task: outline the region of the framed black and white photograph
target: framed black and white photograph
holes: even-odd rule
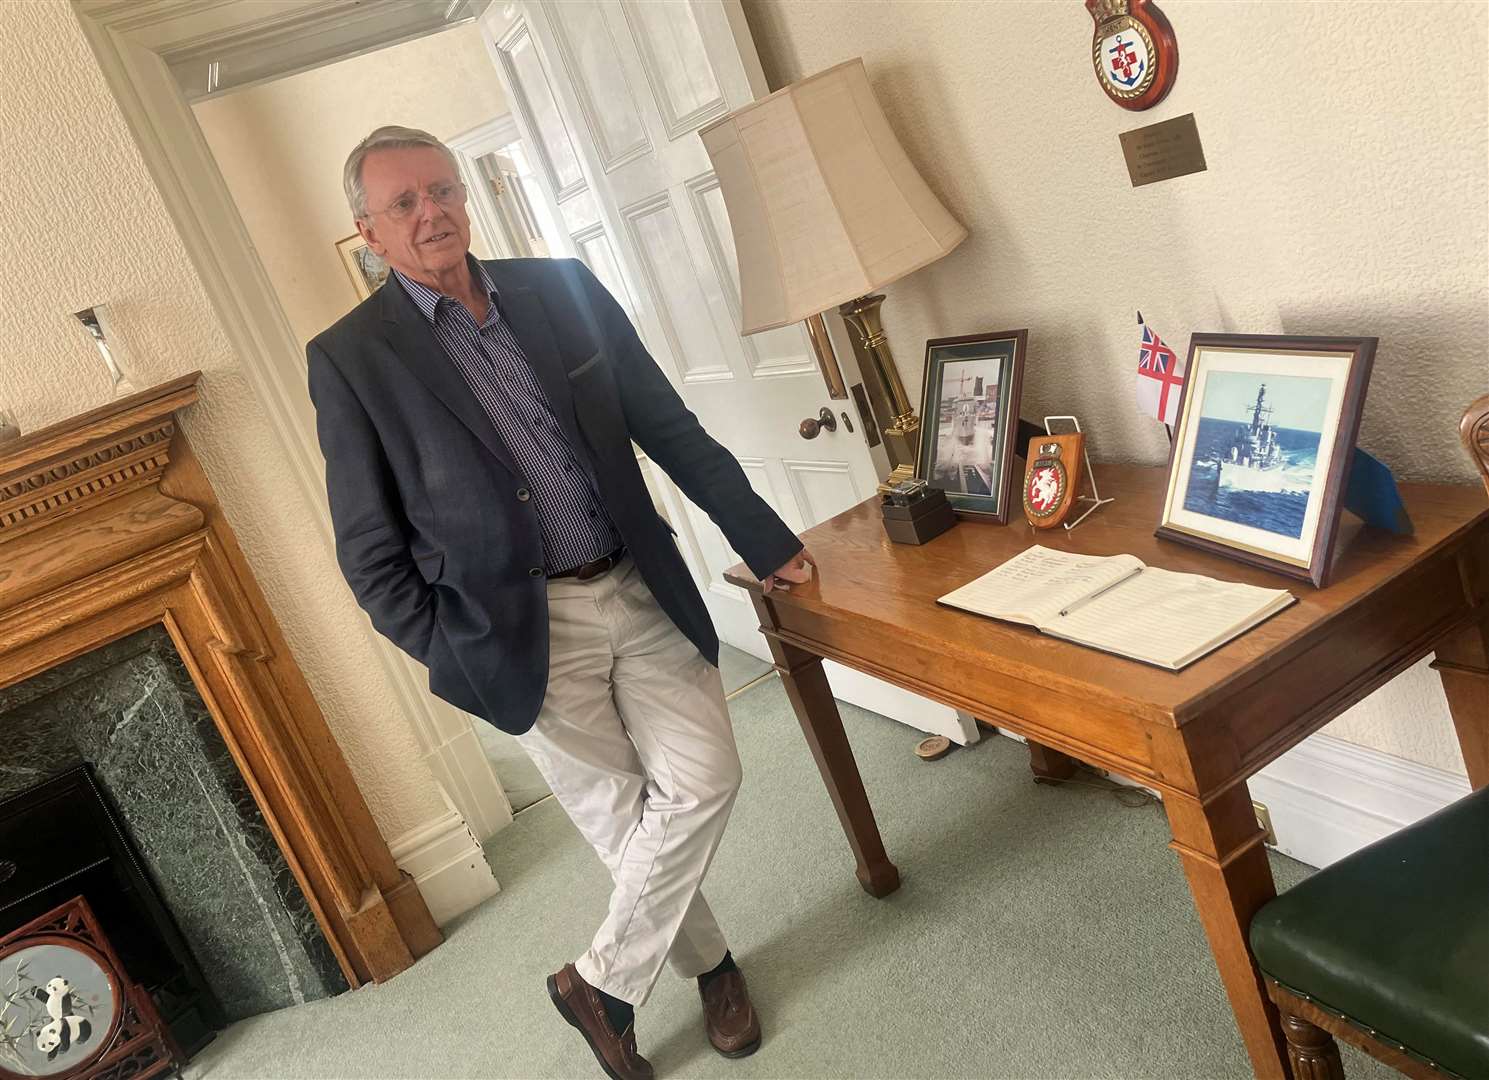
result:
[[[921,411],[922,431],[915,475],[945,492],[948,500],[960,513],[984,515],[1004,525],[1008,518],[1014,478],[1013,465],[1027,330],[1019,330],[928,340]]]
[[[348,275],[360,299],[368,299],[386,280],[390,271],[387,263],[370,248],[360,234],[354,234],[337,242],[336,247]]]
[[[1324,586],[1377,339],[1196,334],[1192,338],[1170,463],[1168,486],[1158,534]]]

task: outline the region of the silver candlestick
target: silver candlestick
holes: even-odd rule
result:
[[[97,305],[73,313],[91,336],[109,373],[115,399],[135,393],[137,389],[131,382],[123,365],[115,355],[116,351],[122,352],[122,343],[116,334],[111,344],[109,340],[110,324],[105,305]]]

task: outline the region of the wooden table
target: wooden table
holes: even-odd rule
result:
[[[1058,528],[1038,535],[1020,519],[1004,527],[967,520],[923,548],[888,542],[873,499],[811,529],[803,538],[820,568],[815,582],[765,596],[746,567],[734,567],[726,579],[751,590],[773,657],[844,828],[863,889],[880,898],[899,887],[898,872],[887,856],[821,662],[825,656],[1029,738],[1036,774],[1060,774],[1079,758],[1161,791],[1172,837],[1257,1076],[1286,1077],[1287,1061],[1276,1013],[1264,991],[1245,938],[1251,916],[1276,893],[1245,779],[1433,650],[1473,785],[1489,783],[1489,503],[1479,486],[1406,485],[1402,493],[1417,532],[1404,539],[1366,528],[1345,514],[1333,581],[1324,591],[1153,536],[1167,473],[1165,469],[1105,466],[1101,471],[1103,491],[1118,497],[1069,534]],[[1176,674],[936,604],[934,600],[1037,542],[1059,549],[1094,554],[1132,553],[1150,565],[1294,591],[1298,604]]]

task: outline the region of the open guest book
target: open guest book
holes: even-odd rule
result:
[[[1295,601],[1287,590],[1275,590],[1149,567],[1133,555],[1093,556],[1062,552],[1035,545],[968,584],[939,598],[940,603],[994,618],[1031,625],[1046,634],[1164,668],[1177,671],[1248,630]]]

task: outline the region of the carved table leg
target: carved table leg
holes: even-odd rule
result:
[[[1489,784],[1489,624],[1481,623],[1460,630],[1437,644],[1434,666],[1439,673],[1457,733],[1470,782],[1475,790]]]
[[[1346,1080],[1337,1043],[1331,1034],[1302,1017],[1284,1013],[1281,1018],[1281,1027],[1287,1043],[1289,1060],[1294,1080]]]
[[[1254,913],[1276,894],[1262,839],[1245,784],[1239,782],[1205,806],[1192,797],[1166,791],[1164,801],[1173,837],[1172,846],[1179,855],[1256,1077],[1266,1080],[1285,1080],[1288,1074],[1277,1010],[1267,996],[1247,943],[1247,932]]]
[[[822,658],[797,647],[783,644],[767,634],[767,641],[786,690],[855,857],[857,878],[865,891],[878,898],[894,892],[901,885],[897,868],[888,860],[838,709],[822,667]],[[758,596],[753,597],[764,630],[774,625],[768,604]]]
[[[1030,758],[1030,767],[1036,783],[1062,781],[1071,778],[1077,770],[1077,761],[1064,753],[1031,740],[1026,740]]]

